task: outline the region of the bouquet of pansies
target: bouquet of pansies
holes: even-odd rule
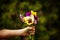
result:
[[[20,19],[23,20],[21,21],[27,24],[29,26],[35,24],[37,24],[38,19],[37,14],[38,13],[31,10],[30,12],[26,12],[26,13],[24,17],[21,13],[20,15]],[[31,36],[30,34],[30,39],[32,39],[33,40]]]

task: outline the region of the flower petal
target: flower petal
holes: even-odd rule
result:
[[[24,22],[23,18],[25,17],[21,14],[20,13],[20,18],[22,22]]]
[[[35,16],[37,15],[37,13],[31,10],[31,14]]]
[[[31,14],[31,12],[26,12],[26,16],[30,16]]]
[[[23,15],[21,13],[20,16],[21,20],[23,17]]]
[[[38,20],[38,17],[36,16],[34,16],[34,24],[37,24]]]
[[[33,19],[38,20],[38,17],[36,16],[33,17],[35,18]]]

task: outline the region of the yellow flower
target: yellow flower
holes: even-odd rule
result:
[[[37,14],[37,13],[31,10],[31,15],[32,15],[36,16]]]
[[[24,17],[23,19],[26,24],[27,22],[27,25],[30,25],[34,23],[34,16],[32,15],[30,16]]]

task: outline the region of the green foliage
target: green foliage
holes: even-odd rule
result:
[[[19,15],[20,13],[24,15],[26,11],[27,12],[27,11],[30,11],[30,10],[37,11],[37,14],[39,18],[38,24],[36,25],[36,35],[35,35],[35,40],[48,40],[52,38],[49,36],[58,37],[57,33],[58,34],[59,31],[58,31],[59,29],[57,28],[58,26],[54,26],[59,23],[58,18],[59,16],[58,16],[59,7],[56,7],[56,5],[58,5],[58,2],[54,3],[54,2],[52,2],[52,0],[47,1],[47,0],[42,0],[42,1],[35,0],[35,1],[28,1],[28,0],[25,1],[19,1],[19,0],[11,0],[11,1],[8,1],[6,0],[4,4],[4,0],[0,0],[1,2],[0,4],[1,4],[0,10],[1,10],[1,17],[0,18],[1,21],[0,21],[0,29],[19,29],[19,28],[23,28],[26,27],[26,24],[24,24],[21,21],[19,17]],[[18,36],[18,37],[14,37],[14,38],[13,37],[8,40],[20,40],[20,37]],[[54,24],[56,22],[56,24]],[[57,36],[55,36],[56,34]],[[8,2],[6,3],[6,2]],[[51,6],[51,5],[53,5]],[[54,39],[54,38],[52,40]],[[1,3],[2,3],[2,4]],[[42,11],[42,12],[41,12]]]

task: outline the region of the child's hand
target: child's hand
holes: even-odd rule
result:
[[[32,27],[27,27],[23,29],[27,29],[26,30],[22,35],[23,36],[28,36],[29,34],[34,35],[35,33],[35,27],[34,26]],[[28,30],[29,30],[29,31],[28,32]]]

